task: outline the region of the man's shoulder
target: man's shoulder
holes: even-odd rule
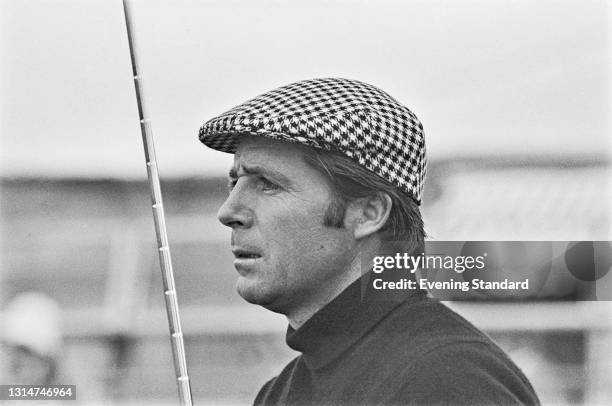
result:
[[[523,373],[489,337],[455,312],[436,300],[427,299],[401,305],[377,326],[378,331],[373,331],[363,348],[376,353],[369,361],[370,365],[378,364],[381,371],[387,371],[386,377],[380,383],[394,397],[389,403],[404,403],[409,400],[421,399],[416,404],[450,403],[455,404],[538,404],[537,396]]]
[[[487,336],[462,317],[435,299],[424,299],[407,301],[396,307],[364,335],[353,347],[350,352],[339,360],[344,371],[359,371],[365,368],[377,376],[376,379],[384,381],[393,378],[399,371],[403,371],[419,360],[428,358],[439,348],[449,347],[445,353],[459,345],[463,348],[470,348],[491,353],[491,358],[497,358],[502,362],[510,362],[500,348]]]
[[[463,405],[486,404],[511,404],[538,405],[539,401],[533,388],[520,369],[501,351],[485,342],[470,342],[466,341],[449,343],[432,348],[416,357],[410,364],[406,366],[386,385],[394,395],[391,403],[401,403],[410,399],[417,404],[454,404]]]
[[[457,313],[435,299],[426,298],[418,301],[407,301],[388,314],[369,334],[368,341],[372,341],[370,345],[397,349],[404,348],[411,357],[417,354],[428,352],[430,349],[455,343],[465,343],[482,344],[490,346],[493,350],[501,352],[488,336]],[[378,348],[379,351],[385,348]]]

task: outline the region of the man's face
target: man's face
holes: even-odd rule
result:
[[[355,242],[349,229],[324,226],[324,215],[332,196],[326,178],[303,160],[303,146],[256,137],[248,137],[243,139],[234,157],[234,165],[230,173],[231,192],[218,213],[219,221],[232,228],[231,247],[235,258],[234,265],[239,274],[236,291],[246,300],[282,313],[288,313],[293,308],[309,303],[325,303],[336,294],[335,288],[352,261]]]

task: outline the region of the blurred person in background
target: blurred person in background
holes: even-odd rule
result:
[[[385,241],[400,241],[404,251],[416,255],[424,250],[424,230],[419,208],[426,166],[425,145],[421,122],[412,112],[380,89],[361,82],[343,79],[318,79],[299,82],[265,93],[205,123],[200,130],[200,140],[210,148],[234,154],[234,163],[229,175],[230,194],[218,212],[219,221],[232,229],[231,246],[238,275],[237,292],[246,300],[288,317],[287,345],[301,353],[259,391],[254,404],[326,404],[343,405],[366,404],[539,404],[538,398],[528,380],[502,350],[474,326],[420,289],[401,292],[375,292],[369,280],[371,267],[361,268],[384,250]]]
[[[26,292],[18,295],[9,302],[0,316],[0,381],[4,384],[35,385],[47,385],[54,384],[58,373],[58,364],[62,346],[61,309],[55,301],[42,293]]]

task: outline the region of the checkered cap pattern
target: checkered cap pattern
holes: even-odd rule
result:
[[[327,150],[339,151],[408,194],[420,205],[426,169],[426,159],[423,127],[416,115],[383,91],[371,85],[354,80],[329,78],[300,81],[263,94],[232,109],[208,121],[200,127],[199,138],[208,147],[224,152],[235,153],[241,135],[263,136],[272,139],[298,143]]]

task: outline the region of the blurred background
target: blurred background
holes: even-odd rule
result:
[[[610,3],[605,1],[487,1],[229,0],[185,1],[133,0],[138,51],[156,145],[194,398],[197,404],[250,404],[260,386],[296,355],[284,344],[284,318],[243,302],[233,290],[236,277],[229,248],[229,234],[214,217],[225,196],[225,178],[232,156],[205,149],[196,138],[202,122],[260,93],[291,82],[313,77],[347,77],[378,85],[416,113],[424,124],[430,162],[423,207],[426,228],[431,240],[610,241],[612,198],[610,112]],[[82,403],[140,404],[177,402],[151,210],[121,0],[2,0],[0,182],[0,337],[0,383],[54,382],[75,385]],[[554,277],[548,283],[549,297],[452,302],[448,304],[488,332],[526,372],[544,404],[612,404],[612,311],[609,301],[575,301],[555,293]],[[606,273],[597,288],[609,289],[611,274]]]

